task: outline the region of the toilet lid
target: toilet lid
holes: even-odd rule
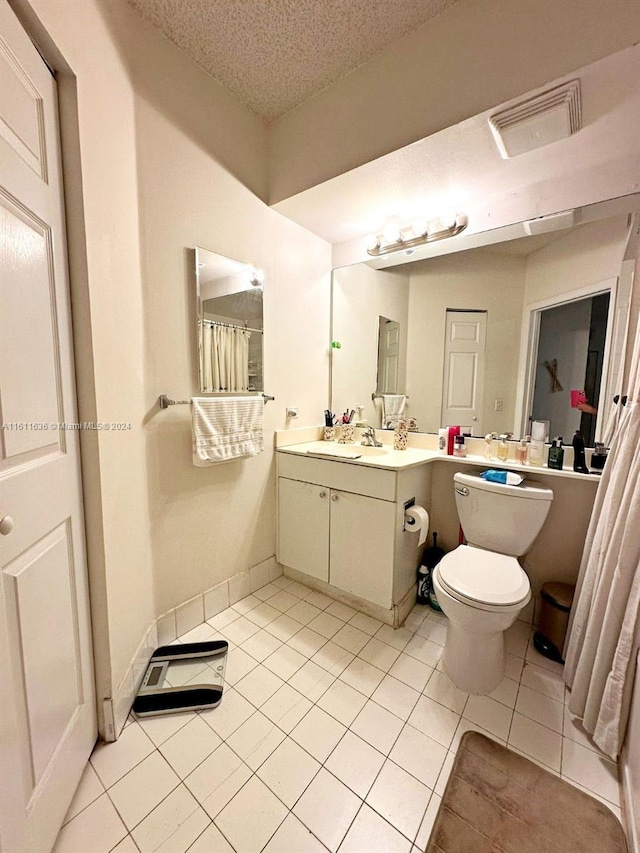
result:
[[[527,598],[531,587],[528,578],[515,557],[504,555],[465,545],[461,545],[444,557],[438,565],[439,578],[445,588],[449,588],[452,593],[480,603],[505,606],[517,604]]]

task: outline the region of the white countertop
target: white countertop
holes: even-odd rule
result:
[[[308,441],[278,447],[277,452],[299,455],[388,470],[400,470],[436,462],[452,462],[459,466],[472,466],[487,469],[504,469],[538,477],[542,476],[559,477],[599,483],[600,476],[577,473],[570,469],[556,470],[543,467],[524,465],[511,460],[504,462],[494,459],[488,460],[483,456],[475,456],[459,457],[442,454],[435,450],[411,447],[404,451],[394,450],[392,446],[386,444],[381,448],[372,448],[362,447],[359,443],[341,444],[337,442]],[[359,454],[358,458],[352,458]]]

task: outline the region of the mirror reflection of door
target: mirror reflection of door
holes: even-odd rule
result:
[[[604,293],[541,310],[533,403],[531,417],[536,420],[549,420],[550,437],[562,436],[566,443],[570,443],[576,430],[581,430],[587,446],[592,446],[595,440],[596,416],[570,407],[570,390],[584,390],[588,404],[598,410],[603,367],[610,298],[610,293]],[[546,364],[550,365],[556,376],[555,383]]]
[[[398,372],[400,345],[400,326],[398,322],[379,316],[377,385],[376,394],[398,394]]]
[[[483,434],[482,413],[484,388],[484,372],[487,314],[485,311],[469,311],[447,310],[444,362],[444,373],[441,424],[446,425],[460,425],[462,434],[479,435]]]

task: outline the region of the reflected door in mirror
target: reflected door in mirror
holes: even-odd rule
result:
[[[398,322],[379,316],[377,389],[376,394],[398,394],[398,369],[400,353],[400,326]]]
[[[487,315],[484,311],[446,311],[446,331],[444,365],[443,399],[441,425],[460,425],[462,434],[481,435],[483,427],[481,416],[484,390],[484,369]]]

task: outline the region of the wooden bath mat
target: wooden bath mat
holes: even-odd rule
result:
[[[602,803],[525,758],[477,732],[466,732],[462,739],[426,851],[432,853],[628,853],[623,828],[614,814]]]

